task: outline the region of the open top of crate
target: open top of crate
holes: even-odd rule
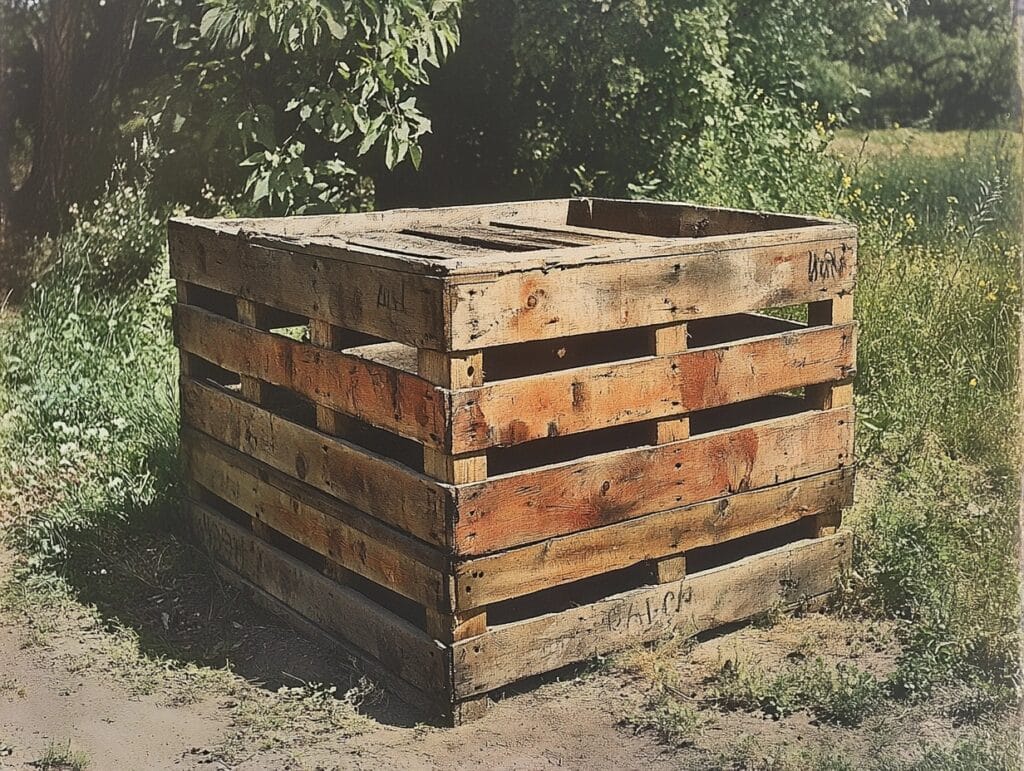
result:
[[[833,220],[682,204],[600,199],[562,199],[423,210],[410,209],[360,214],[238,220],[177,219],[171,222],[170,237],[183,247],[173,269],[175,277],[393,341],[440,350],[470,350],[531,340],[667,323],[828,299],[852,291],[856,228]]]

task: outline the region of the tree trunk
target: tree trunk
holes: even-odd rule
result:
[[[84,3],[79,0],[51,0],[41,40],[41,84],[39,96],[38,122],[34,132],[31,173],[18,193],[19,223],[27,232],[36,234],[55,230],[67,212],[69,173],[74,134],[72,124],[73,104],[77,102],[75,86],[75,64],[80,53],[84,36]]]

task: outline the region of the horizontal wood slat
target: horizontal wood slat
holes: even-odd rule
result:
[[[176,342],[184,350],[231,371],[289,389],[319,404],[355,417],[370,424],[432,446],[443,447],[446,433],[442,395],[431,384],[415,375],[354,356],[305,343],[243,325],[192,306],[178,304],[174,307]]]
[[[442,279],[337,259],[324,258],[285,248],[269,248],[254,244],[234,233],[196,226],[187,221],[172,220],[169,225],[169,245],[173,278],[235,295],[282,310],[321,320],[349,329],[413,345],[442,348],[445,340],[445,288]]]
[[[229,568],[317,625],[357,646],[404,680],[443,699],[450,692],[451,654],[421,630],[355,591],[344,587],[261,540],[238,525],[227,520],[201,504],[192,501],[187,504],[194,533],[201,546]]]
[[[256,462],[200,433],[186,428],[182,432],[182,450],[192,480],[269,527],[334,562],[380,585],[425,605],[442,608],[448,605],[446,570],[447,563],[441,553],[307,486]]]
[[[808,385],[852,377],[855,365],[855,328],[853,323],[827,327],[814,327],[768,336],[740,340],[669,355],[609,363],[485,384],[481,387],[455,391],[452,395],[452,445],[456,453],[603,428],[650,419],[663,418],[794,389]]]
[[[779,483],[835,469],[852,462],[853,440],[853,408],[847,407],[824,411],[812,411],[709,433],[667,444],[617,451],[560,464],[494,477],[482,482],[457,487],[459,518],[455,524],[454,543],[457,553],[482,554],[726,495]]]
[[[765,246],[752,236],[746,245],[720,251],[662,257],[640,257],[635,248],[628,267],[615,263],[580,264],[556,270],[508,272],[452,283],[450,345],[453,350],[474,349],[508,343],[642,326],[779,307],[829,299],[853,291],[856,240],[831,237],[777,246]]]
[[[638,589],[585,606],[491,628],[486,633],[454,644],[455,697],[460,698],[488,691],[529,676],[548,671],[634,644],[652,641],[677,629],[689,635],[753,617],[780,605],[789,605],[830,592],[850,559],[853,538],[846,532],[815,540],[802,541],[686,577],[682,582]]]
[[[439,546],[447,545],[446,515],[452,495],[439,483],[402,465],[357,446],[278,416],[214,386],[183,378],[180,384],[182,421],[228,446],[296,478],[421,539]]]
[[[835,512],[853,503],[854,469],[848,468],[778,485],[624,521],[457,563],[455,569],[456,608],[462,610],[515,597],[697,548],[720,543],[787,524],[818,513]]]

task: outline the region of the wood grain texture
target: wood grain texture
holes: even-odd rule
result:
[[[678,583],[638,589],[588,605],[491,628],[486,633],[454,644],[455,697],[460,698],[488,691],[538,673],[545,672],[634,644],[653,641],[675,630],[690,635],[726,624],[748,619],[777,606],[789,605],[830,592],[850,560],[853,538],[846,532],[816,540],[801,541],[729,564],[691,575]]]
[[[325,557],[329,560],[378,584],[424,605],[439,608],[448,608],[447,562],[441,553],[309,487],[267,467],[199,433],[186,428],[182,432],[182,452],[192,480],[263,524]]]
[[[439,546],[447,545],[445,518],[452,496],[449,489],[399,463],[342,440],[328,436],[245,402],[225,390],[188,379],[180,381],[180,398],[183,424],[193,427],[226,445],[322,491],[418,538]]]
[[[596,365],[496,382],[451,393],[453,449],[458,453],[653,419],[664,418],[819,383],[852,376],[855,365],[855,329],[853,323],[834,327],[815,327],[670,354]]]
[[[168,236],[172,277],[228,293],[313,319],[318,319],[349,329],[417,346],[443,348],[445,340],[445,289],[441,279],[337,259],[324,258],[288,249],[274,249],[252,244],[235,233],[202,226],[194,220],[170,220]]]
[[[176,340],[180,348],[231,371],[289,389],[316,403],[355,417],[370,424],[432,446],[444,446],[446,437],[443,397],[429,382],[412,374],[341,352],[330,350],[245,326],[193,306],[175,305],[174,314]]]
[[[622,328],[653,325],[830,299],[854,290],[856,240],[852,235],[827,234],[813,240],[771,246],[776,237],[757,235],[740,237],[733,247],[687,254],[651,257],[652,247],[634,248],[628,268],[617,262],[594,262],[544,270],[526,270],[455,280],[451,290],[450,348],[458,350]]]
[[[450,693],[451,669],[450,653],[420,629],[383,608],[359,593],[334,582],[297,560],[255,537],[244,529],[196,502],[189,502],[187,506],[194,534],[199,542],[215,559],[313,623],[353,644],[398,676],[416,686],[443,699]]]
[[[456,488],[458,513],[454,536],[455,550],[462,554],[482,554],[627,519],[828,471],[852,463],[853,409],[848,407],[825,411],[812,411],[698,435],[680,442],[611,452],[545,467],[493,477],[482,482]]]
[[[831,514],[853,503],[854,468],[846,468],[795,481],[640,517],[457,563],[455,567],[455,587],[456,607],[462,610],[511,598],[697,548],[725,542],[827,512]]]

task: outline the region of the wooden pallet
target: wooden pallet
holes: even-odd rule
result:
[[[853,378],[856,328],[851,315],[857,232],[841,222],[671,204],[576,199],[456,208],[262,220],[173,220],[170,229],[172,275],[179,281],[174,333],[182,354],[182,438],[195,532],[230,574],[263,599],[344,640],[417,700],[456,722],[479,713],[489,693],[518,680],[681,627],[697,632],[828,591],[849,555],[849,536],[835,531],[853,490]],[[806,323],[784,320],[759,311],[806,304]]]

